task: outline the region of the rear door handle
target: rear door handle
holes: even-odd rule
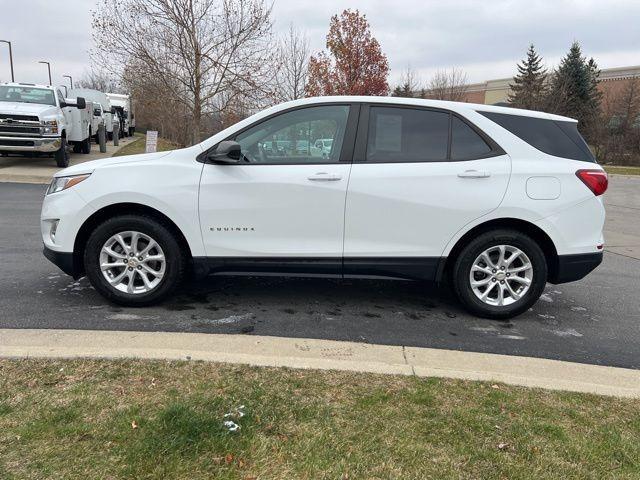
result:
[[[463,178],[487,178],[491,176],[491,173],[486,171],[470,170],[466,170],[466,171],[458,173],[458,177]]]
[[[320,172],[315,174],[308,177],[308,180],[313,181],[338,181],[342,179],[342,176],[334,174],[330,174],[325,172]]]

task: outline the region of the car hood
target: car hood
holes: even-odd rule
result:
[[[0,102],[0,114],[13,114],[36,115],[42,116],[53,115],[57,112],[57,107],[39,104],[33,104],[18,102]]]
[[[107,158],[90,161],[75,165],[62,170],[53,175],[57,177],[75,175],[90,173],[99,168],[105,168],[118,165],[142,162],[158,159],[172,154],[172,151],[164,151],[166,152],[161,152],[141,154]]]

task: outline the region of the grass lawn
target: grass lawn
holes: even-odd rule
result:
[[[113,155],[114,157],[128,155],[145,153],[145,135],[140,133],[136,133],[135,136],[137,139],[131,143],[121,148]],[[158,138],[157,151],[167,151],[179,148],[176,144],[162,138]]]
[[[0,477],[4,479],[117,479],[121,478],[188,479],[508,479],[640,479],[640,401],[494,385],[487,383],[364,374],[261,368],[194,362],[1,360],[0,365]],[[222,424],[228,419],[241,427],[233,433]]]
[[[622,166],[604,165],[603,167],[607,173],[611,174],[634,175],[640,175],[640,167],[630,166]]]

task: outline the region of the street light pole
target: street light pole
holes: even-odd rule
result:
[[[38,63],[46,64],[48,68],[49,83],[50,87],[52,84],[51,73],[50,62],[44,61],[39,61]]]
[[[9,55],[11,71],[11,76],[12,82],[15,82],[14,73],[13,63],[12,52],[12,46],[10,41],[2,40],[0,40],[0,42],[9,44],[8,45],[9,51]]]
[[[71,89],[73,89],[73,81],[72,76],[68,75],[63,75],[64,76],[62,77],[69,78],[70,82]]]

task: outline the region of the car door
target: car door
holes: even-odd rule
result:
[[[465,225],[498,207],[506,190],[510,171],[510,159],[499,146],[461,116],[445,110],[377,104],[362,107],[345,213],[345,237],[344,262],[345,274],[376,274],[429,279],[435,275],[438,262],[448,242]]]
[[[346,104],[322,104],[314,106],[300,107],[276,114],[245,129],[228,139],[237,141],[241,147],[241,163],[229,165],[208,163],[204,165],[200,188],[199,205],[201,228],[207,256],[243,259],[269,259],[279,262],[300,262],[312,269],[315,260],[325,265],[323,273],[339,273],[343,248],[345,196],[350,172],[358,111],[359,107]],[[332,138],[334,147],[328,156],[313,148],[317,138]]]

